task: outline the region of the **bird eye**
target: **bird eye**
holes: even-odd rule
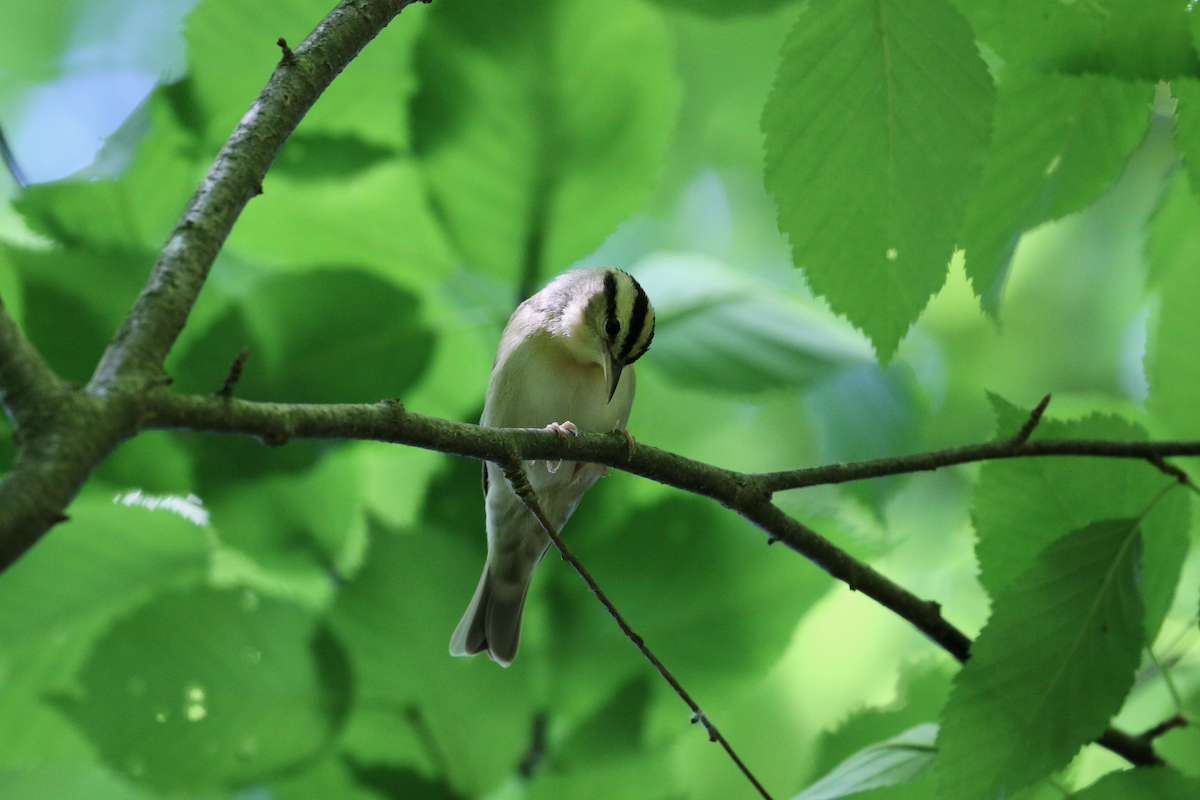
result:
[[[610,319],[607,323],[605,328],[607,335],[611,338],[615,337],[620,332],[620,323],[614,319]]]

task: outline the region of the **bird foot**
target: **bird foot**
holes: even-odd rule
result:
[[[628,447],[628,454],[631,459],[636,452],[637,448],[637,443],[635,437],[628,430],[622,429],[618,431],[626,440]]]
[[[561,423],[553,422],[546,426],[546,430],[550,430],[555,432],[562,438],[566,438],[568,434],[579,436],[579,431],[575,424],[569,421]]]
[[[546,429],[553,431],[561,438],[565,438],[569,435],[579,436],[579,431],[576,425],[568,420],[562,423],[552,422],[546,426]],[[546,462],[547,471],[552,474],[556,473],[562,464],[562,459],[553,462],[549,461]]]

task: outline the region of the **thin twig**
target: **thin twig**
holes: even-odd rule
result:
[[[604,606],[624,633],[634,644],[693,712],[691,722],[702,724],[707,730],[710,741],[718,742],[763,798],[771,800],[771,796],[736,753],[732,747],[686,690],[646,645],[643,638],[632,629],[581,563],[569,550],[542,510],[536,494],[529,483],[523,466],[519,458],[511,457],[501,463],[510,485],[541,525],[564,559],[569,562]]]
[[[1017,434],[1012,437],[1011,444],[1015,447],[1019,447],[1025,443],[1030,437],[1040,422],[1044,413],[1050,402],[1052,395],[1048,393],[1031,412],[1027,420]]]
[[[1079,456],[1146,460],[1200,455],[1200,441],[1126,441],[1079,439],[1034,439],[1015,446],[1011,438],[998,441],[956,447],[905,456],[892,457],[757,474],[752,477],[762,481],[763,487],[771,492],[821,485],[829,485],[873,478],[935,470],[940,468],[983,461],[1016,458],[1062,456]]]
[[[1155,725],[1138,735],[1138,739],[1149,743],[1171,730],[1175,728],[1188,726],[1190,722],[1183,716],[1178,714]]]
[[[232,397],[232,393],[242,374],[244,366],[249,355],[249,347],[243,347],[236,356],[224,381],[222,386],[216,393],[217,396],[228,399]]]

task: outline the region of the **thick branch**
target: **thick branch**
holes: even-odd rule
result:
[[[101,361],[86,390],[59,382],[0,306],[0,396],[15,424],[20,451],[16,462],[0,484],[0,569],[7,567],[63,517],[63,511],[96,466],[120,442],[136,433],[141,418],[143,394],[167,383],[162,364],[184,324],[216,256],[237,217],[250,198],[261,192],[261,182],[276,153],[320,94],[355,55],[412,0],[343,0],[294,53],[284,59],[220,152],[165,245],[147,283]]]
[[[140,296],[98,366],[92,384],[103,391],[125,378],[146,387],[161,382],[163,361],[183,327],[216,256],[245,205],[262,190],[262,181],[277,152],[314,102],[340,72],[403,8],[417,0],[343,0],[290,56],[281,61],[265,87],[219,153],[170,236]]]

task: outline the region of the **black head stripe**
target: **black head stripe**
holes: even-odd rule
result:
[[[638,344],[647,320],[650,306],[648,297],[638,282],[630,275],[630,280],[635,291],[635,298],[629,325],[619,358],[623,361],[631,362],[641,355],[641,351],[635,354],[633,350]]]
[[[651,319],[651,325],[649,333],[646,337],[644,345],[639,352],[629,359],[630,363],[638,358],[648,350],[654,337],[656,326],[656,318]]]
[[[611,330],[616,329],[618,325],[617,310],[617,285],[615,275],[611,270],[605,273],[604,284],[604,289],[606,304],[606,330]]]

